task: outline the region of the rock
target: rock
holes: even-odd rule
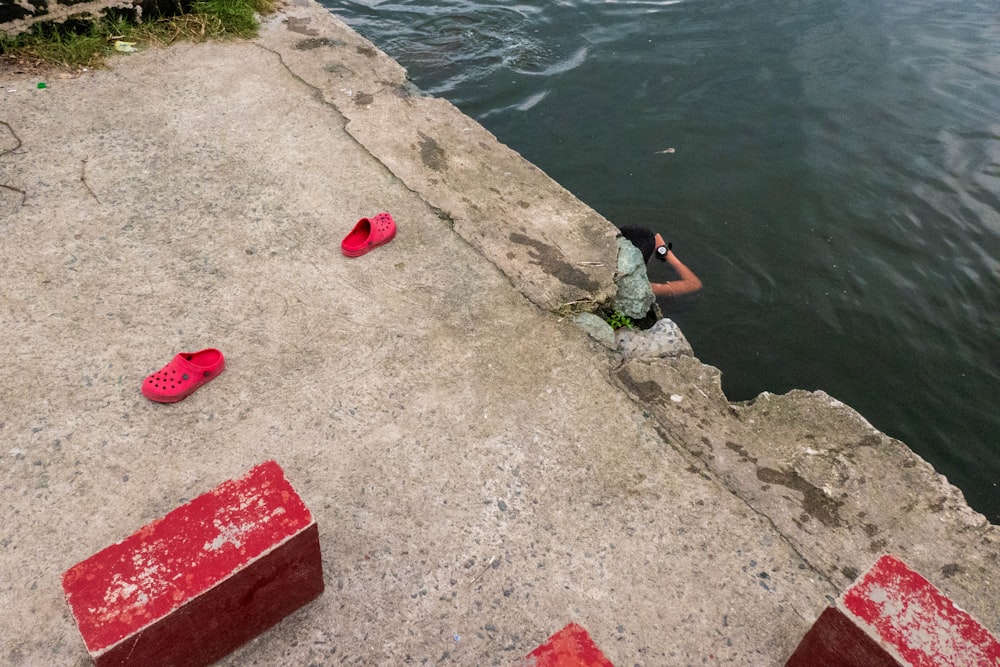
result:
[[[649,330],[621,329],[616,334],[616,349],[625,359],[674,357],[685,356],[693,356],[693,349],[677,325],[672,320],[664,318],[659,320]]]
[[[617,288],[617,294],[613,305],[615,309],[634,319],[643,318],[648,312],[655,301],[646,271],[645,263],[641,252],[630,242],[623,238],[619,238],[618,266],[615,281]]]
[[[593,338],[609,349],[615,350],[616,346],[615,333],[611,326],[603,318],[591,313],[580,313],[574,316],[574,322],[585,331]]]

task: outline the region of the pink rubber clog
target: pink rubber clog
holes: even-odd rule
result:
[[[209,348],[196,352],[180,352],[162,369],[146,377],[142,386],[142,393],[150,400],[162,403],[171,403],[180,401],[211,380],[225,369],[225,360],[223,354],[217,349]]]
[[[361,218],[350,232],[343,240],[341,245],[342,253],[349,257],[357,257],[366,253],[378,246],[386,244],[393,239],[397,232],[396,223],[388,212],[382,212],[370,218]]]

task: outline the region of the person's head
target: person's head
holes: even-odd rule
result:
[[[655,256],[662,261],[666,261],[667,255],[669,249],[661,235],[646,228],[626,226],[620,228],[622,235],[634,245],[642,253],[645,263],[649,261],[651,257]]]

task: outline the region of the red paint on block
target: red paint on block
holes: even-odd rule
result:
[[[244,478],[228,481],[67,570],[62,579],[65,595],[91,657],[97,665],[204,665],[214,662],[323,592],[323,583],[317,524],[276,463],[271,460],[252,469]]]
[[[958,607],[930,582],[894,556],[886,555],[841,595],[836,604],[822,614],[786,664],[793,667],[822,664],[835,664],[844,666],[897,665],[908,667],[997,667],[1000,663],[1000,643],[972,616]]]
[[[786,667],[823,667],[828,666],[851,667],[899,667],[897,660],[884,649],[875,638],[870,636],[849,617],[836,607],[827,607],[815,622],[786,663]]]
[[[529,654],[522,663],[522,667],[613,667],[612,663],[607,659],[594,643],[585,629],[579,625],[571,623],[553,635],[541,645]]]
[[[842,607],[863,623],[871,627],[875,634],[897,651],[906,664],[915,667],[941,667],[947,665],[1000,665],[1000,643],[968,613],[958,607],[930,582],[897,558],[887,555],[879,559],[873,567],[841,596]]]

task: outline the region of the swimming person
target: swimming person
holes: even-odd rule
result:
[[[702,287],[702,282],[693,272],[676,257],[672,251],[672,244],[664,241],[661,235],[646,228],[626,226],[620,228],[621,234],[641,252],[646,263],[655,255],[659,260],[668,262],[682,279],[663,283],[650,283],[654,296],[679,296],[693,293],[699,291]]]

